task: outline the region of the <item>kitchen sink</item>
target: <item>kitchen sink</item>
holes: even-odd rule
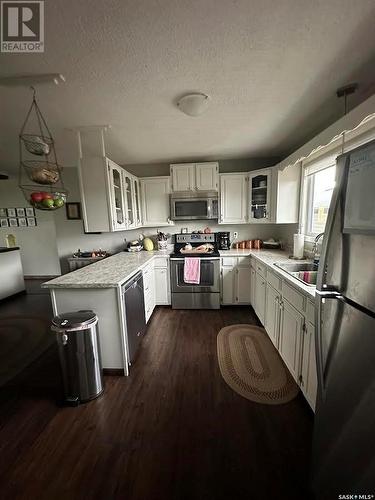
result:
[[[274,263],[275,266],[281,269],[308,286],[316,286],[316,273],[318,269],[318,264],[311,262],[290,262],[285,263]]]

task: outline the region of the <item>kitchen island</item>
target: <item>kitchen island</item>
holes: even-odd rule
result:
[[[101,356],[103,368],[118,373],[129,374],[129,354],[126,327],[125,311],[122,294],[122,285],[138,272],[143,272],[151,266],[153,271],[153,263],[161,261],[165,262],[169,261],[169,251],[157,251],[149,252],[143,251],[136,253],[121,252],[85,267],[54,279],[43,284],[42,287],[50,290],[53,311],[54,315],[85,309],[93,310],[98,316],[99,320],[98,325]]]

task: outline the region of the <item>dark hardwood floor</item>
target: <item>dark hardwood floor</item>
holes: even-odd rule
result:
[[[215,311],[173,311],[168,308],[156,308],[140,352],[129,377],[106,377],[105,393],[101,398],[76,408],[59,408],[55,402],[62,390],[56,350],[46,329],[46,343],[39,356],[0,389],[0,499],[52,500],[58,499],[195,500],[236,499],[240,500],[307,499],[309,495],[307,487],[312,425],[312,414],[302,396],[285,405],[269,406],[252,403],[233,392],[221,378],[216,357],[216,335],[223,326],[238,323],[257,323],[251,309],[233,307]],[[0,303],[0,322],[8,317],[27,316],[33,328],[41,328],[32,318],[38,317],[50,322],[51,312],[48,295],[36,293]]]

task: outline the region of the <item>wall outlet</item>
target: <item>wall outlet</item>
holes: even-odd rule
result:
[[[233,235],[235,240],[236,239],[238,238],[238,232],[236,231],[234,231]]]

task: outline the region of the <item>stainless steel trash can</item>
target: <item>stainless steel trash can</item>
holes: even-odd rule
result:
[[[51,329],[56,333],[59,355],[63,378],[65,402],[73,405],[91,400],[99,396],[104,389],[99,345],[98,330],[97,324],[99,320],[93,311],[84,310],[86,311],[71,312],[59,315],[53,318]]]

